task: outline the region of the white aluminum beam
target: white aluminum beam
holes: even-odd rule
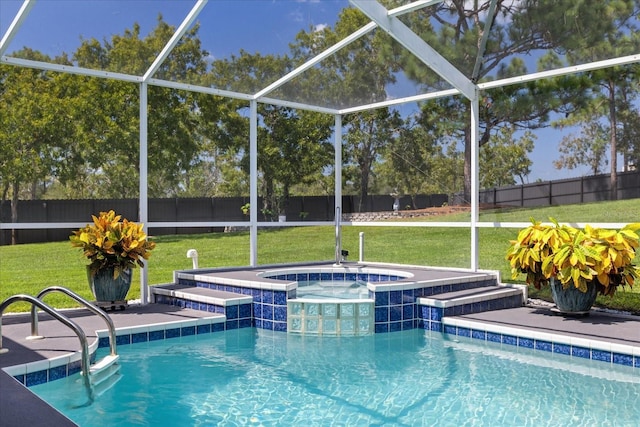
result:
[[[249,143],[250,163],[250,255],[249,266],[258,266],[258,257],[257,250],[258,240],[257,236],[258,232],[258,168],[257,156],[258,154],[257,145],[258,118],[257,105],[257,101],[253,100],[250,103],[250,139]]]
[[[257,99],[271,92],[310,68],[349,44],[376,28],[378,26],[373,22],[371,22],[334,45],[324,51],[290,72],[276,81],[255,94],[253,98]]]
[[[187,16],[183,21],[179,27],[174,33],[168,42],[149,68],[143,77],[143,81],[147,81],[158,69],[179,41],[186,31],[197,17],[200,12],[208,2],[208,0],[198,0]]]
[[[253,99],[253,95],[207,87],[184,83],[176,82],[153,78],[151,78],[146,82],[150,85],[194,92],[204,93],[229,98],[249,101]]]
[[[136,83],[140,83],[142,79],[141,77],[125,74],[112,72],[108,71],[96,70],[79,67],[29,60],[3,56],[0,61],[1,63],[23,67],[49,71],[53,71],[70,74],[80,75],[103,78]]]
[[[276,105],[296,109],[311,111],[322,113],[331,114],[331,115],[336,114],[339,112],[337,109],[323,107],[302,103],[284,100],[273,98],[264,97],[257,100],[260,102],[265,104]]]
[[[146,83],[140,82],[139,110],[139,200],[138,204],[139,216],[139,222],[145,225],[148,221],[148,88]],[[142,267],[140,277],[141,304],[146,305],[149,301],[148,278],[148,269]],[[148,265],[145,259],[144,264]]]
[[[584,64],[528,74],[526,75],[503,79],[481,83],[477,85],[480,90],[484,90],[532,81],[548,78],[572,74],[599,69],[607,68],[619,65],[623,65],[640,62],[640,54],[636,54]]]
[[[471,78],[472,82],[477,82],[480,71],[483,61],[487,43],[490,32],[495,14],[497,4],[497,0],[491,0],[485,23],[483,30],[483,35],[479,47],[478,52],[472,73]]]
[[[416,102],[450,96],[460,95],[460,91],[457,89],[450,89],[441,91],[424,94],[401,98],[373,103],[361,106],[346,108],[339,111],[340,114],[347,114],[357,112],[370,110],[403,104],[412,102]]]
[[[400,16],[411,12],[417,10],[440,3],[445,0],[419,0],[414,2],[392,9],[388,11],[388,16]]]
[[[0,41],[0,57],[2,57],[7,48],[31,10],[35,4],[35,0],[25,0],[22,5],[6,32]]]
[[[410,29],[400,21],[397,17],[389,16],[386,8],[376,1],[370,0],[350,0],[350,2],[376,23],[385,31],[441,77],[447,81],[460,91],[466,98],[471,100],[476,95],[475,86],[469,79]]]

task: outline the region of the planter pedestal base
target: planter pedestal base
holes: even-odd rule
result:
[[[115,311],[118,309],[123,310],[127,307],[128,303],[127,301],[94,301],[93,304],[105,311],[112,310],[110,311]]]
[[[563,311],[555,307],[550,309],[552,313],[553,313],[557,315],[561,315],[567,317],[585,317],[589,316],[590,312],[591,311],[570,311],[572,312]]]

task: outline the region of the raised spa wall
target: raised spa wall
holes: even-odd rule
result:
[[[443,331],[442,318],[447,315],[459,314],[522,305],[522,295],[509,296],[508,300],[479,302],[475,301],[449,308],[437,301],[431,303],[431,298],[440,294],[498,285],[498,277],[496,273],[442,270],[397,265],[389,266],[365,265],[350,263],[337,267],[326,263],[317,265],[265,266],[254,268],[178,271],[174,273],[175,284],[181,289],[190,287],[217,292],[217,302],[209,298],[187,298],[174,287],[171,291],[152,290],[153,302],[224,314],[227,318],[225,329],[255,326],[261,329],[323,335],[364,335],[420,328]],[[369,299],[349,300],[314,300],[296,299],[297,282],[309,280],[359,280],[367,283]]]

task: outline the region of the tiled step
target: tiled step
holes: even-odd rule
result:
[[[199,287],[172,283],[171,284],[155,285],[150,288],[152,302],[162,304],[166,304],[208,312],[222,314],[226,316],[226,329],[232,329],[252,326],[252,307],[253,299],[251,296]]]
[[[446,317],[519,307],[526,302],[526,288],[521,285],[493,285],[477,288],[440,294],[427,298],[418,298],[418,309],[424,329],[443,331],[442,319]]]

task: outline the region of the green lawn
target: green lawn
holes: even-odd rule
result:
[[[350,251],[349,260],[358,261],[359,233],[365,233],[365,260],[408,264],[466,268],[470,266],[470,231],[463,228],[427,228],[387,226],[382,224],[374,227],[342,227],[343,248]],[[92,299],[86,278],[85,261],[79,250],[72,248],[68,241],[0,247],[0,301],[19,292],[34,295],[47,286],[56,285],[67,287],[88,299]],[[187,249],[198,249],[200,267],[240,266],[249,264],[249,232],[172,236],[159,236],[155,238],[157,245],[149,262],[149,283],[154,284],[171,282],[174,270],[191,268],[191,260],[186,257]],[[332,260],[334,256],[335,229],[332,225],[261,230],[258,239],[258,260],[260,264]],[[552,216],[560,221],[583,222],[626,222],[639,221],[635,213],[640,212],[640,199],[633,200],[533,209],[517,209],[482,211],[480,221],[527,222],[530,216],[543,221]],[[505,255],[509,240],[515,237],[516,229],[481,228],[480,232],[479,268],[501,271],[503,281],[512,281]],[[598,298],[597,304],[636,312],[640,312],[640,284],[631,291],[618,292],[614,298]],[[56,307],[74,306],[73,301],[60,294],[49,294],[44,301]],[[430,217],[430,221],[463,221],[469,219],[469,214],[454,214],[446,216]],[[139,270],[135,269],[129,299],[139,298]],[[28,311],[28,304],[13,304],[7,311]],[[532,294],[548,298],[548,293],[536,294],[532,289]]]

